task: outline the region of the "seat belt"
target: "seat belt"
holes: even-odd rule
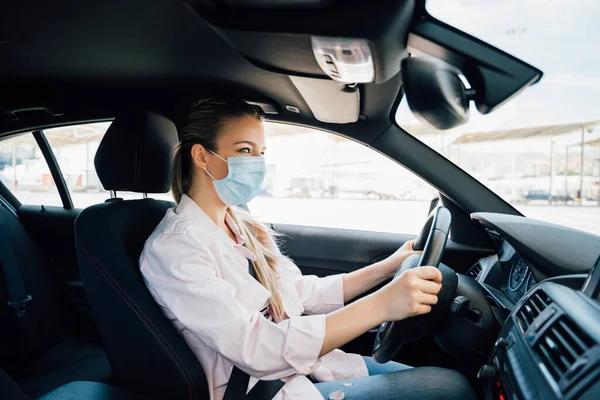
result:
[[[249,383],[250,375],[246,373],[234,365],[226,390],[223,400],[237,400],[241,399],[254,400],[270,400],[277,394],[284,384],[281,380],[267,381],[259,380],[247,396],[246,392]],[[255,280],[256,278],[252,262],[248,259],[248,272]]]
[[[230,378],[227,384],[226,391],[224,395],[223,400],[236,400],[245,399],[250,377],[250,375],[246,373],[234,365]]]
[[[4,276],[8,293],[8,299],[7,303],[10,308],[14,308],[18,317],[24,317],[26,314],[26,305],[33,300],[31,296],[27,294],[15,254],[12,247],[4,217],[0,210],[0,263]]]

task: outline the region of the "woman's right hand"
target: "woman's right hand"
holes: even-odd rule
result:
[[[396,279],[374,293],[360,299],[326,316],[326,332],[322,348],[319,357],[345,344],[373,328],[378,326],[386,321],[395,321],[418,315],[427,313],[431,310],[431,306],[437,303],[437,294],[440,290],[442,277],[441,272],[436,268],[427,266],[412,269],[405,271]]]
[[[396,321],[430,312],[432,305],[436,304],[438,300],[437,295],[441,288],[442,274],[437,268],[429,266],[424,266],[404,271],[399,277],[386,285],[377,292],[377,296],[382,308],[386,311],[386,321]]]

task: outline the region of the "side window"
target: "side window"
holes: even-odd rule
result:
[[[266,123],[267,137],[267,150],[265,156],[268,168],[267,179],[263,190],[249,205],[251,212],[265,222],[397,233],[418,233],[427,215],[430,200],[438,194],[429,184],[385,156],[354,141],[321,131],[288,125]]]
[[[22,204],[41,204],[49,206],[62,206],[62,202],[48,166],[38,145],[32,133],[27,133],[9,137],[0,142],[0,180]]]
[[[100,143],[111,122],[100,122],[47,129],[43,131],[46,138],[51,147],[65,180],[75,208],[83,208],[103,202],[110,197],[110,193],[104,189],[99,179],[94,166],[94,159]],[[118,197],[126,199],[141,199],[143,194],[130,192],[117,192]],[[151,196],[157,198],[173,200],[169,193]]]

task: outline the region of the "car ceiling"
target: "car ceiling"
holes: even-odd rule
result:
[[[240,1],[104,0],[57,0],[50,2],[33,1],[4,3],[0,7],[0,84],[3,88],[0,106],[5,112],[0,121],[0,131],[4,133],[79,120],[112,117],[116,112],[136,108],[149,108],[161,111],[179,122],[190,101],[211,94],[234,94],[272,103],[281,113],[272,119],[334,131],[369,144],[391,124],[390,116],[401,86],[400,59],[406,55],[407,32],[415,4],[414,0],[382,2],[377,6],[366,6],[363,1],[301,1],[291,8],[264,8],[266,1],[258,1],[262,8],[236,6]],[[374,54],[376,69],[376,83],[359,85],[361,118],[353,124],[327,124],[316,120],[306,102],[290,79],[289,75],[325,79],[314,58],[310,44],[310,35],[365,38],[370,41]],[[29,107],[44,107],[49,111],[21,113],[15,122],[5,111]],[[286,111],[285,105],[298,106],[299,114]]]

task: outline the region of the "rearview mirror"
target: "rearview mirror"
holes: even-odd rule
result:
[[[474,90],[466,88],[459,76],[461,72],[455,67],[438,60],[427,57],[410,57],[402,61],[402,71],[407,102],[414,115],[422,122],[427,123],[440,130],[447,130],[465,124],[469,118],[469,103],[475,94]]]

